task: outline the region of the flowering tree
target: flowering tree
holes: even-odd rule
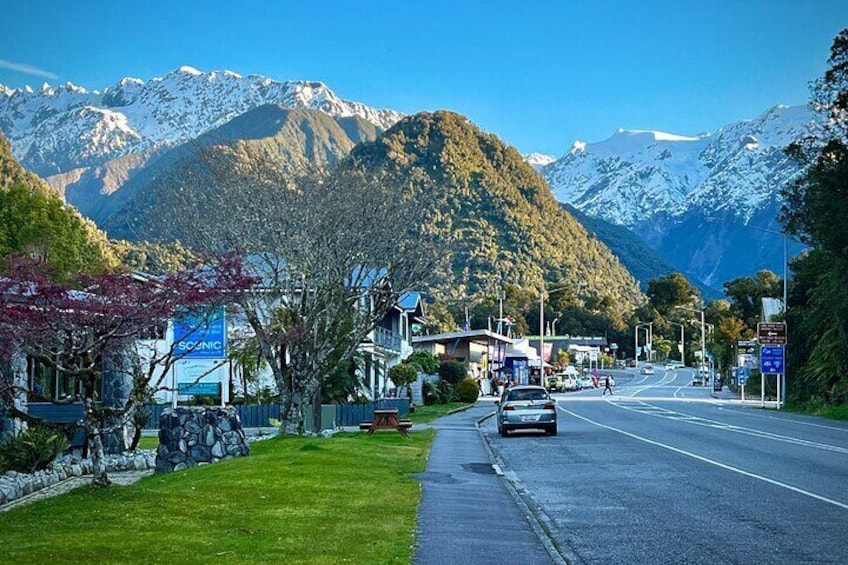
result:
[[[186,351],[177,352],[176,344],[140,355],[136,347],[137,341],[147,337],[152,327],[166,327],[171,319],[187,311],[203,321],[221,304],[236,299],[238,293],[251,287],[257,281],[243,273],[240,261],[228,256],[213,266],[171,273],[157,278],[141,280],[125,272],[78,276],[71,284],[55,282],[44,264],[12,256],[0,284],[0,357],[19,360],[26,354],[59,371],[72,382],[84,405],[83,421],[93,464],[93,484],[109,485],[104,463],[103,437],[126,424],[137,406],[150,400],[155,390],[163,388],[162,381],[168,370]],[[24,391],[13,361],[0,376],[0,402],[15,419],[32,420],[15,401]],[[120,387],[121,393],[110,399],[99,399],[100,388],[107,380],[112,388]]]

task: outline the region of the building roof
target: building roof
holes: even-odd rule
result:
[[[502,335],[485,329],[473,330],[452,332],[412,337],[412,344],[437,343],[443,343],[448,344],[458,340],[462,340],[480,343],[486,343],[490,340],[503,342],[509,344],[513,343],[512,339]]]

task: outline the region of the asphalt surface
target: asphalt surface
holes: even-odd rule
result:
[[[418,515],[417,545],[414,562],[420,565],[481,564],[517,563],[528,565],[562,563],[531,512],[509,483],[498,475],[476,422],[494,410],[491,401],[482,401],[470,409],[438,419],[431,426],[438,430],[429,456],[426,472],[418,476],[422,483],[423,493]]]
[[[553,438],[531,432],[499,437],[492,419],[482,425],[497,461],[555,544],[570,563],[845,563],[844,542],[848,529],[848,427],[843,423],[740,405],[738,401],[716,398],[708,388],[689,386],[693,370],[664,371],[660,367],[654,375],[616,374],[615,395],[604,397],[597,390],[557,395],[559,414],[559,435]]]

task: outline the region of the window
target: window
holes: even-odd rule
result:
[[[28,355],[27,360],[27,384],[28,390],[27,401],[35,403],[40,402],[77,401],[83,399],[83,383],[57,370],[53,364]],[[99,398],[101,391],[101,379],[98,375],[94,384],[95,398]]]

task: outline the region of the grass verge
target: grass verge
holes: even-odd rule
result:
[[[818,416],[836,420],[848,421],[848,405],[840,405],[838,406],[816,403],[814,404],[797,404],[787,405],[786,409],[790,411]]]
[[[413,423],[427,423],[440,417],[445,415],[450,411],[469,406],[467,403],[455,402],[450,403],[422,406],[416,406],[415,411],[409,414],[409,418]]]
[[[2,540],[1,563],[264,563],[315,564],[356,563],[410,563],[421,488],[410,474],[424,471],[427,456],[435,431],[411,432],[409,440],[390,432],[379,432],[372,436],[356,433],[338,434],[331,439],[275,438],[253,444],[251,456],[173,473],[150,476],[131,486],[102,489],[87,487],[0,514]]]

